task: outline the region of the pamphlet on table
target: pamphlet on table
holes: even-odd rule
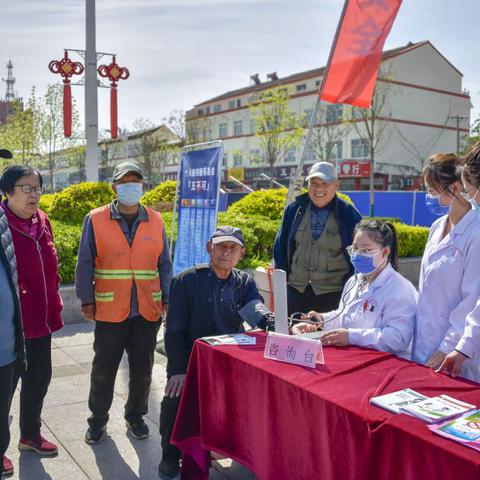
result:
[[[475,405],[469,404],[453,398],[447,395],[441,395],[436,397],[426,399],[419,402],[404,406],[400,408],[400,412],[406,413],[422,420],[428,423],[432,423],[450,419],[471,410],[476,409]]]
[[[419,402],[428,398],[428,397],[417,392],[411,389],[407,388],[407,389],[402,390],[379,396],[373,397],[370,399],[370,403],[374,405],[385,409],[394,413],[400,413],[400,408],[405,406]]]
[[[200,340],[202,340],[209,344],[214,346],[219,345],[256,345],[256,338],[245,334],[228,334],[226,335],[204,337]]]
[[[476,450],[480,451],[480,410],[469,411],[458,418],[441,423],[442,424],[429,425],[428,428],[435,433],[460,443]]]

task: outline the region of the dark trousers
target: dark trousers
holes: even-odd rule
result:
[[[320,313],[328,312],[337,309],[342,295],[342,291],[318,295],[315,294],[311,286],[309,284],[303,293],[298,292],[296,289],[289,285],[287,287],[288,315],[291,315],[296,312],[308,313],[309,311],[313,310]]]
[[[39,435],[41,428],[41,416],[44,399],[47,393],[52,376],[51,343],[51,334],[43,337],[25,340],[25,347],[27,364],[25,370],[23,365],[18,361],[16,365],[13,383],[12,393],[15,389],[19,379],[21,378],[20,404],[20,428],[21,438],[30,439]]]
[[[96,429],[103,427],[108,421],[108,413],[112,403],[116,376],[124,351],[127,351],[129,366],[129,393],[125,408],[125,419],[132,423],[139,421],[148,411],[148,400],[150,389],[157,333],[160,326],[161,321],[153,322],[145,320],[142,316],[137,316],[118,323],[96,321],[94,339],[94,357],[92,367],[89,400],[89,407],[92,413],[88,420],[90,427]]]
[[[10,442],[9,415],[11,400],[13,393],[13,383],[15,367],[15,362],[13,362],[4,366],[0,367],[0,473],[2,470],[2,464],[1,462]]]
[[[170,443],[174,425],[180,402],[180,396],[178,397],[172,398],[164,396],[161,404],[159,424],[160,426],[161,444],[162,448],[162,459],[169,462],[176,463],[181,459],[181,451],[175,446]]]

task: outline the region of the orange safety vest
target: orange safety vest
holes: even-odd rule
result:
[[[97,253],[95,264],[95,320],[110,322],[123,322],[130,314],[131,292],[134,280],[137,288],[138,309],[141,316],[150,321],[157,321],[163,313],[162,294],[158,269],[158,260],[163,250],[163,233],[164,223],[159,213],[145,206],[148,216],[148,221],[143,221],[139,223],[131,248],[117,220],[111,218],[110,204],[91,211],[91,217],[95,238]]]

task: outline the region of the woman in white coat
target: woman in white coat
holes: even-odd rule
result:
[[[356,272],[347,282],[344,288],[340,304],[337,310],[321,314],[313,311],[304,317],[319,323],[317,325],[302,323],[292,328],[292,333],[302,333],[322,329],[326,331],[322,337],[322,343],[326,345],[339,346],[354,345],[372,348],[393,353],[403,357],[409,357],[409,346],[412,338],[417,296],[414,286],[397,271],[398,261],[398,244],[394,226],[387,222],[371,220],[361,222],[356,226],[353,244],[348,248],[351,260]]]
[[[412,359],[438,370],[447,356],[455,351],[466,358],[461,369],[461,375],[470,378],[475,379],[471,372],[473,360],[466,359],[472,353],[465,350],[466,318],[474,309],[480,296],[480,263],[478,259],[480,248],[480,218],[461,194],[464,188],[461,182],[458,158],[453,154],[437,154],[432,156],[422,172],[427,193],[426,200],[431,211],[442,216],[432,224],[422,260],[419,284],[419,294],[412,354]]]
[[[463,369],[463,374],[468,377],[476,381],[480,381],[480,374],[479,370],[480,362],[480,298],[479,298],[475,307],[466,317],[465,328],[464,332],[457,346],[458,350],[455,350],[447,355],[440,366],[439,371],[449,372],[453,376],[459,375],[463,364],[469,358],[473,360],[467,363]],[[465,200],[469,202],[474,213],[480,218],[480,142],[471,147],[468,151],[463,162],[461,172],[461,178],[464,190],[461,194]]]

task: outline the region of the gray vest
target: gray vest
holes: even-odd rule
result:
[[[331,210],[323,232],[317,240],[313,240],[310,219],[310,213],[311,209],[309,205],[295,234],[295,250],[293,255],[288,283],[298,291],[303,293],[309,283],[316,295],[342,291],[345,277],[349,271],[349,265],[344,255],[344,251],[334,210]]]

